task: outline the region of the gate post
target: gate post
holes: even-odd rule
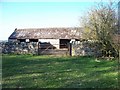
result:
[[[40,44],[39,46],[39,40],[38,43],[38,56],[39,54],[39,50],[40,46],[39,48]]]
[[[72,56],[72,43],[69,43],[69,55]]]

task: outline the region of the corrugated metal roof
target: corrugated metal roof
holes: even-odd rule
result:
[[[15,31],[10,35],[9,39],[80,39],[81,37],[81,36],[83,29],[81,28],[76,27],[74,28],[39,28],[31,29],[33,28],[28,29],[30,28],[26,29],[15,29]]]

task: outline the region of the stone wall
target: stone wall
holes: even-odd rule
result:
[[[83,42],[77,41],[73,41],[71,47],[72,45],[72,56],[101,56],[102,54],[100,50],[100,44],[96,42],[90,41],[81,41]]]
[[[41,53],[41,49],[38,49],[38,42],[28,42],[30,43],[23,42],[19,43],[21,42],[3,42],[5,43],[0,43],[0,51],[2,51],[2,53],[7,54],[12,54],[10,53],[15,54],[36,54],[40,53],[39,54],[43,54],[43,52]],[[72,56],[95,56],[93,55],[98,56],[102,55],[101,51],[99,50],[100,48],[100,44],[96,43],[98,42],[85,41],[79,42],[81,41],[72,41],[71,46],[71,52]],[[70,51],[70,48],[68,52],[68,50],[64,51],[65,50],[57,51],[54,50],[50,51],[52,50],[46,51],[48,50],[44,51],[44,54],[49,54],[47,53],[51,54],[51,53],[56,55],[56,53],[59,54],[61,54],[62,51],[62,55],[63,54],[69,55]],[[66,53],[67,51],[67,54]]]
[[[56,49],[51,48],[50,50],[49,48],[45,49],[41,48],[40,43],[39,44],[39,48],[38,46],[38,42],[4,42],[0,43],[0,50],[1,50],[3,54],[34,54],[38,55],[36,54],[43,55],[68,55],[69,54],[68,49],[63,49],[65,50],[59,49],[56,48]],[[43,44],[44,47],[46,44]],[[56,43],[55,45],[57,45]]]
[[[37,42],[33,42],[29,43],[24,42],[18,43],[20,42],[5,42],[0,44],[1,47],[0,48],[2,48],[2,53],[7,54],[11,54],[9,53],[16,54],[32,54],[30,53],[34,54],[37,54],[38,52],[38,43]]]

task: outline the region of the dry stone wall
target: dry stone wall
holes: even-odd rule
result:
[[[73,41],[72,44],[72,56],[101,56],[102,54],[100,50],[100,44],[96,42],[90,41],[81,41],[83,42],[77,41]]]
[[[0,51],[2,51],[2,53],[7,54],[37,54],[41,51],[38,52],[39,48],[38,50],[38,42],[28,42],[30,43],[24,42],[19,43],[21,42],[3,42],[5,43],[0,43]],[[96,42],[85,41],[79,42],[81,41],[73,41],[71,44],[71,48],[72,56],[101,56],[102,54],[100,50],[100,44]],[[67,53],[69,53],[71,51],[69,50]],[[46,51],[46,54],[50,52]],[[51,54],[53,52],[52,50]],[[61,52],[63,52],[62,50]],[[66,54],[68,55],[70,54]]]
[[[2,53],[7,54],[11,54],[9,53],[16,54],[37,54],[38,52],[38,43],[36,42],[27,43],[25,42],[17,43],[19,42],[7,42],[5,43],[1,43],[0,45],[2,46],[0,48],[2,49]]]

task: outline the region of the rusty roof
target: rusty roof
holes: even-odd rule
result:
[[[84,30],[81,28],[76,27],[72,28],[37,28],[31,29],[33,28],[23,29],[15,29],[15,31],[10,35],[9,39],[80,39],[81,38],[81,34],[83,33],[80,33]]]

